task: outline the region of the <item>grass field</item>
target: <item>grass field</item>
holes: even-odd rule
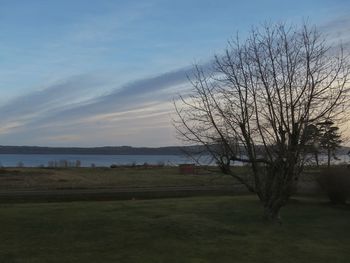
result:
[[[141,167],[121,167],[113,169],[107,168],[56,168],[52,169],[44,168],[4,168],[0,169],[0,190],[23,189],[82,189],[106,188],[121,187],[147,187],[182,186],[214,186],[239,184],[231,176],[220,173],[216,171],[211,171],[201,168],[197,170],[196,174],[180,174],[178,167],[166,167],[153,167],[149,168]],[[317,170],[309,170],[304,173],[301,179],[304,182],[314,181],[314,175]],[[248,172],[247,168],[241,167],[234,168],[242,174]]]
[[[262,223],[260,203],[252,196],[241,196],[239,197],[209,197],[136,201],[49,203],[0,205],[0,262],[13,263],[88,262],[143,262],[147,263],[168,262],[294,262],[328,262],[350,262],[350,207],[332,207],[325,201],[304,198],[292,201],[282,212],[283,225],[270,225]]]
[[[209,172],[203,169],[198,171],[196,175],[180,174],[178,167],[132,168],[121,167],[113,169],[107,168],[66,168],[62,169],[58,168],[53,169],[41,168],[8,168],[0,170],[0,190],[6,190],[22,188],[29,189],[43,189],[90,188],[88,189],[99,188],[128,187],[149,187],[172,186],[199,186],[208,185],[212,186],[219,185],[228,185],[236,183],[230,176]]]

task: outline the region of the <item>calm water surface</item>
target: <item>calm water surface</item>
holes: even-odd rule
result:
[[[134,164],[139,165],[146,163],[153,165],[161,164],[173,166],[184,163],[195,163],[189,156],[173,155],[89,155],[47,154],[0,154],[0,167],[16,167],[20,166],[27,167],[52,166],[52,164],[56,162],[59,166],[60,162],[66,161],[74,165],[76,161],[80,161],[82,167],[89,167],[93,165],[99,167],[108,167],[113,164],[120,165],[130,165]],[[337,160],[332,159],[332,162],[337,164],[342,163],[350,164],[350,157],[346,155],[340,155]],[[213,161],[209,156],[201,159],[200,164],[209,164],[214,165]],[[326,156],[322,155],[319,158],[321,163],[325,164],[327,160]],[[235,165],[242,165],[242,163],[236,162]]]
[[[138,165],[146,163],[151,164],[155,164],[176,165],[182,163],[194,163],[189,157],[176,155],[82,155],[52,154],[47,155],[43,154],[0,154],[0,166],[7,167],[18,167],[16,166],[32,167],[47,166],[53,162],[59,163],[59,162],[64,160],[68,162],[74,163],[78,160],[80,161],[82,167],[88,167],[92,165],[92,164],[99,167],[109,166],[112,164],[123,165],[127,165],[136,164]]]

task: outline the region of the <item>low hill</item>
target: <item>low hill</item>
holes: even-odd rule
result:
[[[192,152],[197,150],[202,147],[196,146],[192,146],[182,147],[174,146],[153,148],[147,147],[116,146],[94,147],[90,148],[74,147],[49,147],[27,146],[0,146],[0,154],[82,154],[105,155],[183,155],[185,150],[186,152],[190,151]]]

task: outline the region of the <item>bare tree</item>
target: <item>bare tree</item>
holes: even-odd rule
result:
[[[329,119],[338,120],[342,118],[348,104],[347,98],[348,92],[349,63],[341,48],[336,56],[334,48],[329,47],[316,28],[305,25],[299,27],[280,24],[276,25],[267,25],[252,30],[248,38],[242,43],[238,37],[230,43],[224,55],[216,56],[211,71],[195,66],[194,73],[190,78],[193,90],[190,94],[182,96],[174,103],[178,118],[174,122],[179,135],[185,142],[204,145],[216,161],[223,172],[231,175],[257,195],[263,203],[265,219],[278,221],[280,208],[285,205],[291,195],[296,181],[304,168],[306,132],[308,126]],[[247,175],[237,174],[230,164],[234,161],[248,162],[251,172]]]

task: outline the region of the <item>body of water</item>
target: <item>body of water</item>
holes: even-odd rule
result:
[[[113,164],[120,165],[133,165],[131,164],[141,165],[145,163],[153,165],[161,164],[168,165],[177,165],[183,163],[194,163],[189,157],[178,155],[79,155],[57,154],[0,154],[0,166],[5,167],[19,167],[21,166],[26,167],[55,166],[53,165],[59,166],[66,162],[74,166],[78,160],[83,168],[92,166],[101,167],[108,167]]]
[[[186,163],[194,163],[193,159],[187,156],[177,155],[97,155],[71,154],[0,154],[0,167],[34,167],[63,166],[67,164],[70,166],[75,166],[78,161],[82,167],[89,167],[93,166],[100,167],[108,167],[113,164],[118,165],[142,165],[146,163],[152,165],[168,165],[173,166]],[[350,163],[350,157],[347,155],[339,155],[338,160],[332,159],[332,164]],[[199,163],[215,165],[215,162],[208,156],[201,159]],[[320,155],[319,160],[321,164],[327,164],[327,157],[324,155]],[[311,157],[309,164],[315,164],[314,160]],[[244,165],[239,162],[235,162],[234,165]]]

